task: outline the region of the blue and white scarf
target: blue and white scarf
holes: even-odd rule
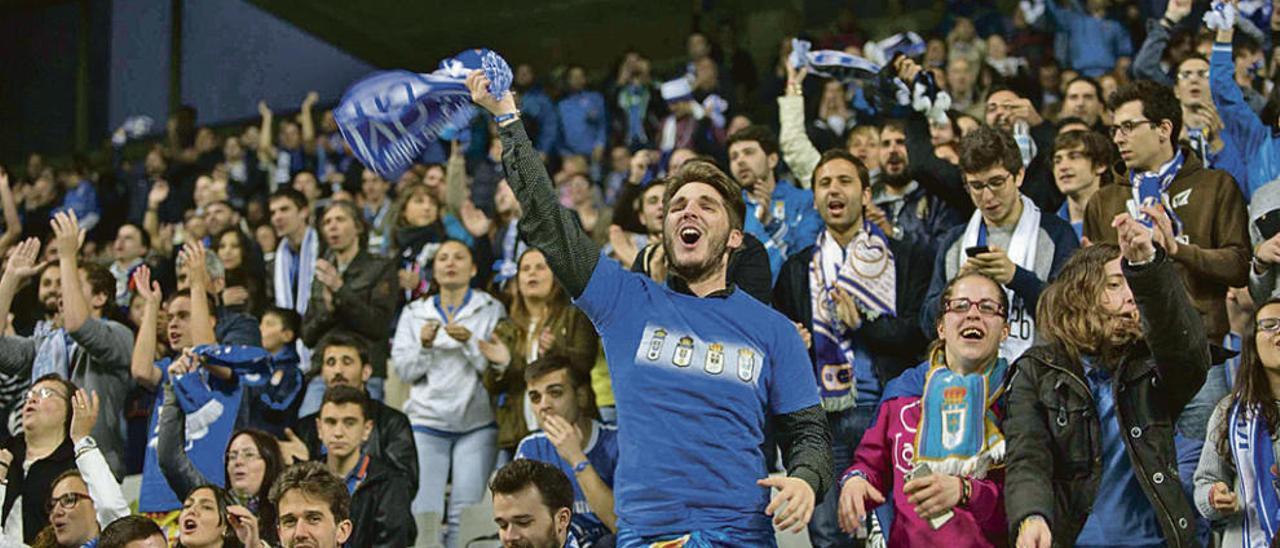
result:
[[[401,70],[381,71],[367,77],[348,88],[334,112],[335,119],[345,140],[361,163],[393,182],[419,158],[428,144],[447,132],[464,128],[468,125],[474,111],[465,81],[473,70],[483,70],[490,81],[489,92],[495,97],[502,97],[509,89],[512,82],[512,72],[506,61],[495,52],[484,49],[470,49],[442,61],[436,71],[422,74]]]
[[[927,462],[936,473],[983,478],[989,469],[1000,466],[1004,462],[1005,443],[994,408],[1004,391],[1004,379],[1009,363],[1004,359],[998,359],[982,373],[959,374],[945,366],[945,352],[939,348],[931,357],[921,402],[922,413],[915,441],[914,463]]]
[[[1184,163],[1186,157],[1179,149],[1173,158],[1154,171],[1142,172],[1130,170],[1131,197],[1127,204],[1131,215],[1137,220],[1149,228],[1155,227],[1153,221],[1146,215],[1140,212],[1139,207],[1162,206],[1171,221],[1175,239],[1183,234],[1183,223],[1175,212],[1168,194],[1168,189]]]
[[[1008,257],[1016,266],[1034,273],[1040,233],[1040,210],[1027,196],[1019,194],[1023,209],[1006,252]],[[1000,356],[1010,361],[1015,360],[1034,343],[1035,333],[1034,317],[1020,295],[1006,287],[1009,306],[1009,318],[1010,334],[1000,345]],[[970,247],[988,245],[988,229],[980,211],[974,211],[960,241],[961,245],[958,255],[957,272],[962,269],[968,258],[963,249]]]
[[[274,267],[273,276],[275,305],[281,308],[294,310],[301,316],[305,315],[311,295],[315,264],[318,253],[318,236],[314,228],[308,227],[297,255],[289,248],[287,239],[281,239],[274,256]],[[305,372],[310,366],[310,351],[299,337],[295,344],[300,358],[300,365]],[[294,275],[296,271],[296,288],[294,284]]]
[[[1258,413],[1252,409],[1244,409],[1238,400],[1232,407],[1229,426],[1232,457],[1237,469],[1241,495],[1243,547],[1269,547],[1280,523],[1280,496],[1277,492],[1277,478],[1271,471],[1276,462],[1270,432]]]
[[[811,51],[812,46],[810,42],[798,39],[792,39],[792,51],[789,57],[789,65],[796,69],[808,68],[810,73],[839,80],[846,83],[858,80],[872,78],[881,71],[881,66],[864,58],[840,51],[830,50]]]
[[[874,225],[864,220],[862,229],[843,249],[826,229],[819,235],[809,269],[809,284],[813,321],[812,337],[815,376],[818,380],[823,407],[830,412],[851,408],[856,402],[854,364],[856,356],[853,333],[839,318],[832,292],[837,289],[847,292],[853,296],[864,322],[873,321],[882,315],[896,316],[896,273],[893,255],[889,248],[887,237]]]
[[[69,335],[64,328],[54,327],[52,322],[46,321],[39,321],[35,327],[32,338],[39,341],[31,372],[31,379],[37,379],[47,374],[53,373],[64,379],[69,379],[72,358],[78,345]]]

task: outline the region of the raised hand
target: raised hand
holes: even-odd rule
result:
[[[17,245],[6,263],[5,276],[14,275],[14,281],[25,279],[34,275],[44,268],[46,262],[35,262],[39,256],[41,244],[38,238],[32,237],[25,240]]]
[[[170,187],[168,182],[160,178],[154,182],[148,193],[147,201],[149,209],[156,209],[167,199],[170,193]]]
[[[465,228],[471,235],[478,238],[485,237],[489,234],[492,226],[492,220],[469,199],[463,202],[459,209],[459,217]]]
[[[74,444],[85,438],[89,436],[98,419],[100,405],[100,401],[96,392],[87,392],[82,388],[73,393],[71,402],[73,414],[70,429],[70,437]]]
[[[766,509],[766,515],[773,516],[773,523],[777,528],[795,533],[803,532],[812,517],[815,501],[815,495],[812,488],[807,482],[798,478],[790,477],[767,477],[758,480],[756,485],[780,489]]]
[[[152,281],[148,265],[140,265],[134,273],[133,279],[135,290],[144,300],[149,305],[158,305],[162,299],[162,293],[158,282]]]
[[[1190,13],[1192,5],[1192,0],[1170,0],[1166,7],[1165,18],[1175,24],[1179,22]]]
[[[477,341],[477,345],[482,355],[491,363],[503,366],[508,365],[511,360],[511,356],[510,351],[506,344],[497,338],[496,335],[491,335],[488,340],[481,339]]]
[[[84,237],[74,211],[70,210],[55,214],[51,222],[54,235],[54,244],[58,252],[59,257],[64,259],[76,257]]]
[[[305,443],[290,429],[286,428],[285,433],[287,439],[278,441],[282,457],[287,466],[300,462],[305,462],[309,460],[309,451]]]
[[[1126,213],[1118,214],[1113,220],[1112,226],[1117,229],[1119,246],[1123,257],[1131,263],[1144,263],[1150,261],[1156,253],[1153,241],[1153,230],[1143,225]]]
[[[484,108],[494,115],[499,115],[517,112],[513,95],[509,90],[500,98],[495,97],[489,93],[488,88],[490,81],[480,69],[469,74],[466,80],[466,84],[471,94],[472,101]]]
[[[571,424],[562,417],[552,414],[545,414],[540,417],[541,427],[555,448],[559,456],[568,463],[575,465],[588,458],[582,450],[583,442],[583,434],[577,425]]]
[[[319,99],[319,95],[317,91],[310,91],[305,97],[301,105],[302,108],[305,109],[311,108]]]
[[[185,244],[180,252],[179,256],[187,275],[187,280],[191,287],[206,289],[210,286],[209,274],[206,267],[207,253],[201,242],[193,241]]]
[[[261,117],[266,118],[271,117],[273,113],[264,100],[260,100],[258,104],[258,111]]]

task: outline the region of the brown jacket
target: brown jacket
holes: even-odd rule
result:
[[[1232,177],[1224,171],[1205,168],[1200,160],[1187,149],[1183,149],[1186,160],[1168,189],[1168,194],[1173,210],[1183,223],[1183,235],[1178,241],[1178,250],[1172,257],[1196,309],[1200,313],[1210,341],[1220,341],[1229,329],[1224,300],[1227,288],[1245,286],[1248,282],[1250,253],[1246,206],[1242,195]],[[1117,232],[1110,224],[1116,215],[1127,212],[1126,201],[1132,198],[1132,188],[1126,177],[1118,182],[1102,187],[1086,206],[1083,233],[1093,243],[1117,243]]]
[[[505,372],[499,373],[492,367],[487,368],[481,381],[489,392],[496,409],[496,420],[498,424],[498,448],[514,450],[521,440],[529,433],[530,425],[526,425],[524,414],[524,405],[526,385],[524,379],[527,352],[526,343],[529,326],[517,324],[509,318],[505,318],[494,328],[494,335],[510,349],[511,362]],[[553,354],[567,357],[573,369],[584,382],[589,382],[591,370],[595,362],[599,338],[589,319],[575,306],[567,305],[547,322],[547,327],[555,336],[555,343],[551,349],[541,349],[541,355]]]

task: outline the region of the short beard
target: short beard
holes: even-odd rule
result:
[[[901,173],[895,174],[891,174],[882,169],[880,174],[879,181],[885,185],[896,189],[903,187],[910,183],[911,179],[907,170],[905,168]]]
[[[670,272],[681,278],[688,284],[692,284],[703,281],[714,274],[725,254],[727,247],[728,234],[717,240],[708,241],[709,252],[704,260],[695,264],[677,264],[675,258],[673,236],[664,231],[662,241]],[[707,234],[702,237],[708,237],[711,235]]]

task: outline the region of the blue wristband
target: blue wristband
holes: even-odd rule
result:
[[[591,464],[588,460],[584,460],[573,466],[573,471],[575,475],[583,472]]]
[[[501,124],[519,117],[519,111],[497,115],[494,118],[496,124]]]

